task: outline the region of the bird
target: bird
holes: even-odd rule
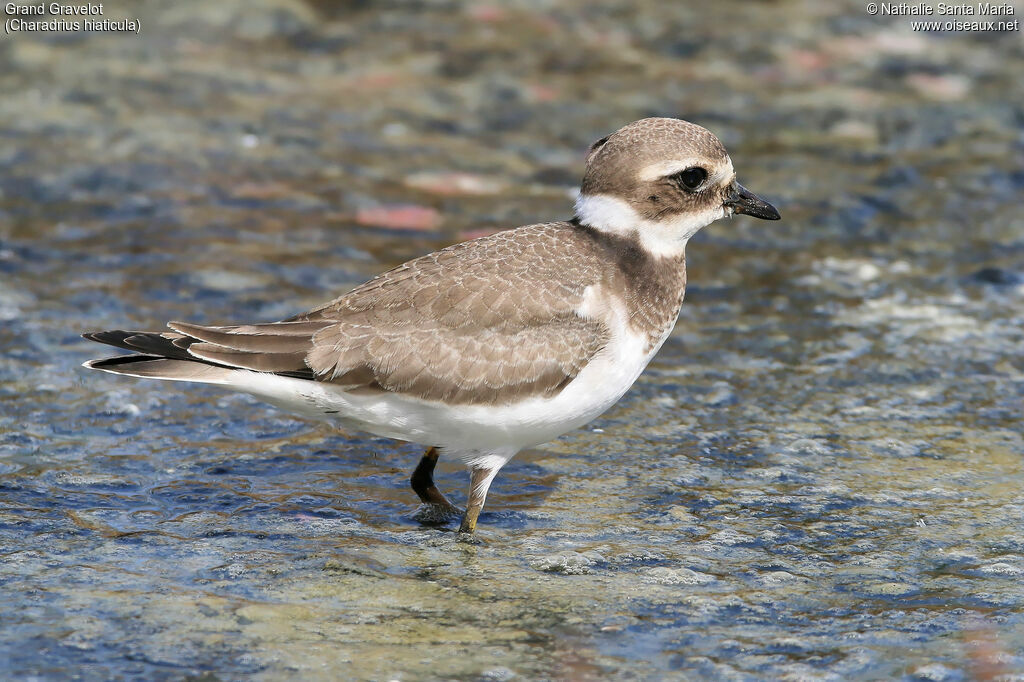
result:
[[[135,377],[210,384],[249,394],[286,411],[375,435],[420,444],[426,448],[409,481],[420,502],[420,521],[441,525],[461,517],[459,533],[473,534],[494,477],[520,450],[545,443],[600,416],[625,394],[668,338],[676,323],[686,288],[685,247],[694,233],[720,218],[743,214],[766,220],[781,219],[776,208],[738,183],[732,160],[715,134],[700,126],[674,117],[639,119],[596,141],[586,154],[580,189],[571,219],[518,227],[456,244],[405,262],[323,305],[281,321],[213,326],[171,321],[163,331],[114,330],[84,333],[85,338],[133,352],[84,362],[86,368]],[[432,474],[440,455],[460,460],[470,472],[466,509],[457,508],[435,485]]]

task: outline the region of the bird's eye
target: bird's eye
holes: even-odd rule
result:
[[[697,190],[706,180],[708,175],[706,170],[700,167],[690,167],[676,174],[676,177],[685,189],[692,191]]]

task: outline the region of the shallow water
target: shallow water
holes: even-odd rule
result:
[[[697,9],[647,1],[617,8],[523,2],[511,8],[445,2],[384,5],[264,1],[109,6],[110,15],[142,18],[143,36],[20,35],[0,41],[0,495],[0,676],[5,678],[402,679],[990,679],[1024,677],[1024,441],[1020,421],[1024,397],[1024,124],[1021,33],[911,33],[904,18],[867,17],[861,4],[731,4]],[[280,319],[326,299],[403,260],[481,232],[567,216],[587,145],[625,122],[650,114],[683,116],[712,128],[728,145],[743,183],[780,207],[780,224],[743,218],[717,223],[690,242],[688,295],[676,331],[632,391],[601,420],[514,459],[497,477],[474,542],[415,524],[409,478],[419,447],[330,429],[211,388],[144,382],[86,372],[78,364],[104,351],[77,336],[86,329],[159,327],[167,319],[215,322]],[[437,483],[461,503],[467,477],[444,462]]]

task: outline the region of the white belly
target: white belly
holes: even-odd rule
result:
[[[245,371],[235,387],[288,411],[337,422],[346,427],[396,439],[443,447],[458,451],[516,450],[549,441],[596,418],[621,398],[653,357],[671,330],[669,326],[654,346],[646,353],[647,338],[628,331],[624,325],[617,328],[609,345],[584,368],[577,377],[555,396],[533,398],[506,405],[452,405],[389,393],[353,395],[326,383]]]

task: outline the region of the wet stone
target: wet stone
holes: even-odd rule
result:
[[[531,567],[539,571],[553,573],[559,573],[567,575],[579,575],[591,573],[599,566],[605,563],[605,558],[597,552],[573,552],[571,553],[545,556],[531,561]]]
[[[997,267],[985,267],[974,272],[969,276],[973,280],[983,284],[1001,286],[1016,286],[1024,283],[1024,273]]]
[[[643,578],[647,581],[665,585],[689,585],[700,586],[714,583],[716,579],[712,576],[685,568],[656,567],[647,571]]]

